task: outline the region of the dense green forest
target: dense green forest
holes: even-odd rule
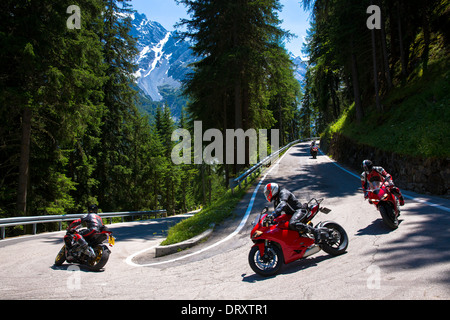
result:
[[[311,11],[312,21],[304,51],[310,58],[302,104],[302,119],[314,119],[318,133],[343,132],[355,140],[393,151],[428,157],[449,154],[449,131],[448,127],[449,105],[449,83],[450,0],[423,1],[415,0],[315,0],[303,0],[304,7]],[[374,4],[380,9],[379,14],[367,8]],[[378,24],[374,29],[367,26],[373,23]]]
[[[171,115],[169,106],[158,106],[139,94],[133,75],[135,71],[136,40],[129,35],[131,6],[129,0],[3,0],[0,5],[0,195],[0,218],[22,215],[66,214],[84,212],[88,203],[97,203],[103,212],[166,208],[170,214],[200,205],[207,205],[224,194],[229,180],[249,165],[249,155],[246,150],[246,164],[174,164],[170,158],[175,142],[171,134],[178,128],[188,129],[193,135],[194,121],[202,121],[202,129],[280,129],[280,146],[303,136],[309,136],[312,122],[319,134],[344,115],[347,122],[365,125],[375,111],[384,117],[374,119],[381,123],[404,96],[395,90],[406,88],[419,78],[426,79],[448,69],[450,1],[306,0],[301,2],[311,13],[312,21],[304,51],[310,58],[303,94],[293,74],[294,67],[283,45],[292,35],[281,28],[278,13],[281,9],[280,2],[274,0],[198,1],[178,0],[187,9],[191,19],[180,20],[181,37],[191,40],[194,53],[200,57],[183,85],[183,98],[172,92],[165,92],[172,99],[184,99],[188,103],[181,115]],[[448,114],[448,75],[437,92],[423,98],[429,108],[437,108],[436,114]],[[69,5],[81,7],[81,27],[72,29],[67,27]],[[377,5],[381,10],[379,29],[369,29],[367,23],[372,13],[366,10],[371,5]],[[412,96],[415,85],[405,91]],[[445,132],[437,122],[437,132]]]
[[[299,136],[298,106],[301,95],[299,85],[293,77],[293,66],[282,44],[289,35],[279,28],[277,12],[280,8],[278,1],[181,1],[192,14],[193,20],[180,22],[190,30],[183,36],[191,38],[195,52],[204,59],[197,64],[184,86],[185,96],[188,106],[175,122],[168,106],[159,106],[154,110],[148,110],[149,101],[138,94],[133,75],[135,71],[136,40],[129,35],[131,6],[128,0],[3,0],[0,5],[0,131],[0,218],[23,215],[67,214],[85,212],[87,204],[97,203],[103,212],[166,208],[170,214],[214,201],[224,193],[230,177],[243,168],[230,165],[183,164],[174,166],[170,156],[175,142],[171,140],[172,132],[178,128],[192,129],[194,121],[204,121],[203,129],[252,128],[281,129],[282,144]],[[70,15],[66,10],[71,5],[77,5],[81,10],[80,28],[67,28],[67,21]]]

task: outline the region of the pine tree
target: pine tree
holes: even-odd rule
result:
[[[190,99],[189,110],[196,120],[202,120],[204,130],[211,128],[228,129],[270,128],[274,122],[273,115],[267,107],[268,99],[266,94],[269,78],[274,75],[270,71],[277,60],[268,58],[275,47],[279,47],[288,33],[282,30],[278,26],[280,22],[276,13],[281,7],[278,1],[251,1],[247,0],[231,1],[187,1],[177,1],[186,5],[191,16],[192,20],[182,20],[180,24],[187,27],[187,31],[182,34],[194,40],[193,51],[203,59],[194,65],[195,69],[185,83],[185,93]],[[241,169],[236,163],[233,167],[234,175]],[[225,165],[226,180],[228,180],[229,168]],[[247,149],[246,155],[247,162],[249,162],[249,153]]]
[[[134,100],[136,92],[131,86],[134,80],[133,74],[137,68],[132,61],[137,52],[135,45],[136,40],[129,35],[131,27],[131,10],[127,0],[103,0],[104,7],[103,20],[103,29],[99,36],[103,46],[103,54],[106,67],[106,80],[103,86],[104,97],[103,102],[106,108],[102,118],[101,133],[101,143],[97,156],[98,160],[97,175],[101,187],[98,191],[99,204],[106,210],[116,210],[125,208],[129,198],[125,191],[131,182],[132,174],[129,155],[132,148],[130,141],[133,134],[133,129],[132,125],[135,118],[139,116]]]

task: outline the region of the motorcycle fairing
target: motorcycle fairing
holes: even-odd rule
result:
[[[314,244],[314,240],[308,237],[301,237],[298,231],[291,230],[288,228],[289,222],[289,216],[283,215],[276,219],[278,223],[267,228],[262,235],[257,238],[258,242],[254,245],[259,248],[260,256],[263,257],[265,252],[265,240],[276,243],[279,245],[282,250],[285,264],[287,264],[303,257],[307,249]]]

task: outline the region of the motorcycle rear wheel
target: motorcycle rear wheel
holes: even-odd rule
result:
[[[96,255],[95,257],[89,260],[88,265],[92,271],[98,271],[102,269],[106,264],[109,258],[110,251],[108,249],[105,245],[99,245],[94,248],[93,248]]]
[[[66,260],[65,253],[65,244],[61,249],[57,255],[55,259],[55,263],[53,263],[57,266],[61,266],[64,262]]]
[[[332,256],[336,256],[341,255],[345,253],[348,246],[348,237],[345,230],[339,224],[332,222],[327,222],[321,226],[331,230],[328,238],[324,240],[320,245],[321,249]]]
[[[263,257],[260,256],[260,249],[256,246],[252,247],[250,251],[248,259],[251,267],[254,272],[262,276],[266,277],[275,275],[279,272],[283,264],[283,256],[282,251],[278,247],[273,245],[270,245],[265,248],[265,253]]]

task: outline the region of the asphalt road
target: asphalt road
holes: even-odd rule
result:
[[[307,143],[302,143],[291,148],[260,185],[247,220],[243,221],[257,183],[252,187],[236,209],[234,218],[217,227],[208,241],[188,250],[166,257],[154,259],[152,248],[163,240],[168,227],[184,217],[174,217],[140,222],[110,225],[117,239],[105,271],[97,273],[66,264],[55,268],[52,263],[62,244],[63,232],[0,241],[0,299],[89,299],[228,300],[251,300],[279,299],[450,299],[450,201],[440,198],[409,193],[402,211],[400,227],[394,231],[387,230],[377,210],[363,199],[358,178],[339,168],[328,158],[322,155],[315,160],[310,157]],[[346,229],[350,240],[347,253],[338,257],[332,257],[323,252],[285,266],[277,277],[263,278],[252,272],[247,259],[252,243],[249,238],[252,221],[267,203],[262,193],[263,185],[269,182],[281,183],[305,202],[313,197],[325,199],[323,205],[333,210],[328,215],[320,214],[313,221],[334,220]],[[442,207],[429,206],[436,203]]]

